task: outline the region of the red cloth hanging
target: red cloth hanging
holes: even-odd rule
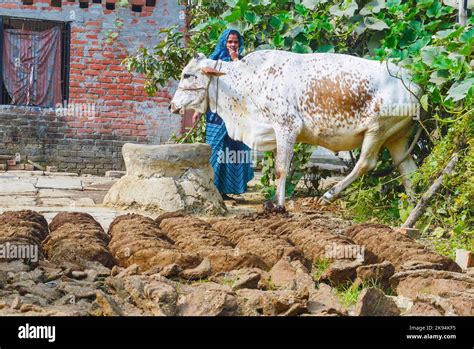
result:
[[[12,104],[17,105],[29,105],[36,106],[53,107],[62,101],[61,82],[61,31],[59,27],[52,27],[54,28],[40,32],[18,29],[5,29],[3,32],[3,78],[4,84],[12,100]]]

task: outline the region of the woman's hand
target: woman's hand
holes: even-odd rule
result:
[[[236,61],[239,60],[238,53],[237,49],[236,48],[234,49],[230,49],[230,51],[229,51],[232,61]]]
[[[201,113],[197,112],[195,112],[192,117],[192,121],[193,125],[197,123],[199,120],[201,116]]]

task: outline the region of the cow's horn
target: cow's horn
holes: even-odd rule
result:
[[[204,74],[212,76],[221,76],[226,74],[224,73],[219,71],[213,68],[209,67],[204,67],[200,69]]]

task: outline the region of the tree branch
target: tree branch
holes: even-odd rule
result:
[[[401,228],[412,228],[413,226],[425,211],[432,196],[438,191],[442,184],[443,178],[453,172],[455,165],[458,159],[458,155],[459,154],[455,153],[450,160],[440,175],[423,195],[420,200],[416,206],[412,211],[407,219]]]

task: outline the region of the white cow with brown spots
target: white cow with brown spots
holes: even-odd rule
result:
[[[419,95],[421,89],[408,80],[406,72],[395,65],[339,54],[324,53],[310,54],[299,54],[274,50],[264,50],[251,53],[241,60],[232,63],[207,59],[202,53],[190,61],[183,71],[182,77],[169,109],[177,113],[188,107],[203,113],[209,109],[219,114],[225,123],[229,136],[235,140],[241,141],[256,150],[276,152],[277,201],[280,208],[284,208],[285,196],[285,181],[292,157],[295,141],[322,146],[333,151],[347,151],[361,146],[360,158],[350,174],[322,196],[322,201],[331,202],[358,177],[375,167],[379,151],[385,145],[389,150],[394,162],[405,179],[404,184],[408,189],[409,183],[407,175],[417,169],[413,159],[407,152],[408,141],[419,107],[418,99],[413,95]]]

